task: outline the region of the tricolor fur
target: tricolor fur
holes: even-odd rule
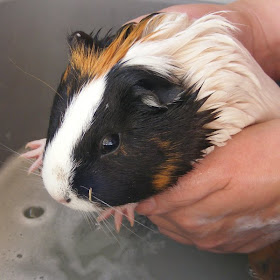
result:
[[[179,177],[192,170],[193,163],[211,151],[214,146],[224,145],[228,139],[248,125],[274,118],[280,117],[280,98],[274,94],[278,91],[277,86],[262,70],[247,51],[232,35],[237,29],[219,14],[211,14],[191,22],[185,14],[151,14],[138,24],[132,23],[126,25],[114,36],[108,35],[102,40],[97,35],[93,37],[82,32],[77,32],[69,37],[70,59],[58,89],[59,94],[55,98],[52,110],[42,170],[43,180],[48,191],[56,200],[65,199],[70,207],[85,210],[95,210],[88,200],[89,189],[97,208],[103,206],[101,201],[113,206],[139,201],[173,185]],[[102,152],[102,144],[108,135],[117,142],[117,148],[107,153]]]

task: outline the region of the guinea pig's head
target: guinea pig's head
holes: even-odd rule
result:
[[[173,27],[177,33],[179,27],[170,17],[169,26],[164,25],[164,15],[153,15],[143,20],[138,24],[131,23],[123,27],[113,36],[107,35],[103,39],[80,32],[76,32],[69,37],[70,51],[69,63],[62,76],[58,91],[59,95],[55,97],[52,109],[42,171],[43,181],[48,191],[53,198],[73,208],[88,211],[110,206],[116,206],[139,201],[159,192],[173,185],[179,177],[190,171],[194,162],[202,156],[204,150],[211,146],[208,138],[214,130],[207,128],[207,124],[216,119],[213,110],[200,110],[208,97],[197,99],[202,84],[185,84],[177,74],[180,67],[164,47],[162,40],[171,36],[169,28]]]

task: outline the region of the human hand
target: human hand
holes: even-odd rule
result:
[[[147,215],[152,222],[156,224],[162,233],[181,243],[195,245],[199,248],[215,252],[234,252],[247,253],[261,248],[275,241],[280,239],[280,153],[279,149],[280,137],[280,120],[275,120],[249,127],[233,137],[224,147],[216,148],[214,152],[208,155],[196,166],[195,170],[179,179],[177,186],[159,195],[153,197],[139,204],[135,211],[141,214]]]

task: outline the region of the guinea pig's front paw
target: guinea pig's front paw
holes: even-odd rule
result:
[[[134,215],[134,211],[137,205],[137,203],[131,203],[121,206],[119,206],[105,210],[99,215],[98,220],[99,222],[104,220],[108,218],[112,215],[114,215],[115,225],[116,231],[119,232],[122,225],[122,220],[124,215],[130,223],[131,227],[133,227],[134,223],[134,219],[135,219]]]
[[[37,170],[42,164],[43,154],[45,147],[46,142],[46,138],[42,139],[29,142],[26,144],[25,148],[29,148],[31,150],[23,154],[21,154],[21,157],[28,159],[34,158],[36,160],[32,164],[28,170],[28,174],[29,174]]]

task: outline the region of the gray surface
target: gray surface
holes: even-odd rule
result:
[[[183,246],[138,226],[134,229],[139,237],[127,230],[123,230],[117,241],[112,237],[108,237],[102,230],[98,230],[94,224],[88,225],[81,214],[58,205],[48,196],[42,186],[41,179],[36,176],[26,176],[25,170],[27,166],[20,160],[13,159],[0,171],[0,214],[1,218],[0,239],[0,280],[41,279],[106,279],[177,279],[193,279],[238,280],[247,279],[246,264],[246,257],[237,255],[216,255],[198,251],[193,248]],[[55,87],[65,66],[67,59],[66,33],[76,30],[83,30],[87,32],[102,27],[107,30],[113,26],[118,27],[124,22],[139,15],[154,11],[174,3],[174,1],[144,1],[120,0],[116,1],[84,0],[19,0],[0,4],[0,117],[1,121],[0,142],[14,150],[18,150],[25,142],[45,136],[48,123],[48,115],[54,93],[40,82],[21,72],[9,61],[9,57],[27,72],[31,73]],[[41,206],[46,212],[37,219],[28,219],[23,216],[23,211],[30,206]],[[0,159],[2,163],[12,152],[0,145]]]

